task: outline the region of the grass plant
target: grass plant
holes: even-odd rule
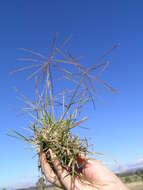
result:
[[[73,57],[70,52],[64,49],[69,39],[68,37],[60,46],[56,46],[57,37],[57,33],[53,40],[49,56],[47,57],[33,50],[26,49],[22,48],[22,50],[33,56],[20,58],[19,60],[26,62],[31,62],[32,64],[16,69],[13,73],[26,70],[33,69],[27,79],[29,80],[36,77],[35,84],[36,88],[35,93],[35,101],[29,101],[23,94],[19,94],[23,100],[26,106],[23,110],[32,117],[29,128],[33,135],[26,136],[14,130],[15,135],[20,138],[33,145],[36,150],[41,149],[44,153],[45,151],[48,162],[52,165],[49,153],[49,149],[51,149],[61,164],[73,177],[78,176],[82,179],[81,167],[77,160],[77,156],[82,154],[87,155],[89,154],[88,146],[88,142],[86,138],[80,140],[79,136],[72,134],[72,128],[79,126],[83,122],[88,118],[86,117],[81,117],[82,108],[89,102],[91,102],[95,108],[94,96],[97,92],[94,82],[101,83],[104,87],[113,92],[117,91],[99,77],[100,75],[110,63],[103,59],[114,50],[118,46],[115,46],[101,57],[95,64],[88,68],[78,62],[80,57]],[[69,88],[63,90],[61,87],[65,82]],[[62,90],[57,91],[57,83]],[[97,71],[97,75],[93,73]]]

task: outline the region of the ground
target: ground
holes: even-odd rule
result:
[[[143,182],[135,182],[127,184],[128,187],[132,190],[143,190]]]
[[[143,182],[133,182],[126,185],[128,186],[130,190],[143,190]],[[47,190],[60,190],[57,188],[52,187]]]

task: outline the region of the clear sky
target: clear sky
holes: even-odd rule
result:
[[[90,128],[88,131],[76,131],[92,140],[89,141],[94,144],[95,148],[98,152],[104,153],[106,157],[117,160],[122,165],[127,163],[136,161],[143,158],[143,101],[142,99],[143,95],[143,31],[143,1],[137,0],[127,1],[121,0],[120,1],[110,0],[91,1],[83,0],[72,1],[66,0],[20,0],[9,1],[7,0],[0,0],[0,84],[1,88],[0,93],[0,181],[0,187],[9,186],[23,182],[33,181],[37,174],[37,158],[32,158],[34,153],[29,150],[27,145],[20,141],[11,138],[6,135],[8,128],[20,129],[26,123],[23,117],[17,116],[20,103],[16,98],[16,94],[12,88],[15,84],[21,90],[30,95],[30,85],[24,81],[25,75],[21,73],[13,77],[8,74],[19,64],[16,60],[19,55],[23,55],[18,50],[19,47],[32,48],[48,55],[48,50],[52,38],[55,32],[59,32],[59,39],[62,39],[72,33],[73,38],[71,42],[73,51],[76,55],[84,55],[84,62],[88,65],[93,64],[104,52],[112,47],[115,43],[120,43],[120,47],[106,58],[112,63],[105,73],[103,74],[103,78],[119,91],[119,95],[114,95],[108,92],[99,94],[103,101],[97,98],[96,111],[90,108],[84,113],[88,115],[89,119],[85,125]]]

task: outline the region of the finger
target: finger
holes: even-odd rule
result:
[[[50,150],[49,150],[51,158],[53,164],[54,170],[58,178],[58,179],[64,188],[69,190],[74,189],[76,188],[73,188],[74,184],[74,183],[71,176],[67,170],[63,168],[61,164],[54,153]]]
[[[98,160],[90,159],[85,165],[85,166],[82,172],[83,172],[83,173],[88,179],[96,181],[98,183],[106,183],[107,181],[109,182],[111,180],[115,180],[117,177],[107,168],[99,161]]]
[[[44,154],[42,151],[39,151],[39,158],[41,166],[42,171],[44,174],[46,178],[50,183],[54,184],[59,187],[63,187],[62,186],[59,180],[58,179],[58,178],[55,174],[53,170],[50,166],[46,158],[45,152]]]

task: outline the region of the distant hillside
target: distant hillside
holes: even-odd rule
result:
[[[138,160],[138,161],[126,164],[127,165],[119,166],[119,167],[115,169],[115,172],[120,174],[121,173],[125,173],[132,172],[140,170],[143,170],[143,159],[142,159]]]
[[[118,173],[116,174],[120,177],[128,176],[129,175],[133,175],[137,174],[137,175],[141,173],[143,173],[143,168],[138,168],[140,169],[130,169],[123,172]]]

